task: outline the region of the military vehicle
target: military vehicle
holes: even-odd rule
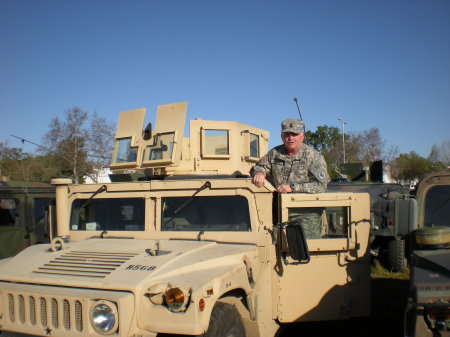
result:
[[[418,228],[413,233],[413,248],[411,265],[410,292],[405,317],[405,336],[412,337],[437,337],[450,336],[450,172],[433,173],[425,178],[419,183],[417,190],[417,197],[419,209]]]
[[[394,183],[373,182],[365,181],[351,181],[349,182],[332,182],[328,184],[328,192],[360,192],[369,193],[370,197],[371,213],[371,235],[370,246],[372,255],[378,257],[379,261],[390,270],[399,272],[403,272],[407,269],[410,252],[409,248],[407,244],[410,233],[416,228],[417,218],[417,203],[415,198],[411,194],[409,189],[400,184]]]
[[[337,320],[370,315],[370,259],[368,246],[370,225],[369,195],[365,193],[280,194],[267,182],[261,189],[253,185],[248,175],[250,168],[267,149],[269,136],[266,131],[236,122],[190,120],[189,137],[183,137],[187,102],[159,105],[154,128],[149,124],[144,130],[145,108],[120,112],[111,167],[115,170],[111,183],[82,185],[73,184],[69,179],[55,179],[51,182],[56,186],[56,225],[56,235],[49,244],[31,246],[14,257],[0,262],[0,330],[42,336],[156,336],[161,334],[216,336],[246,336],[273,337],[284,323]],[[290,212],[306,214],[312,210],[321,212],[321,239],[309,239],[300,224],[289,220]]]
[[[46,209],[55,200],[55,187],[48,183],[32,182],[8,181],[7,179],[0,181],[0,259],[10,257],[15,255],[30,245],[50,241],[50,237],[46,223]]]

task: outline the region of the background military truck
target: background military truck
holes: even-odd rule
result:
[[[46,210],[55,198],[55,188],[50,183],[10,181],[3,179],[0,182],[0,259],[16,255],[19,252],[32,244],[44,242],[49,242],[49,235],[46,223]]]
[[[145,110],[136,110],[120,113],[112,165],[119,173],[112,176],[113,183],[77,185],[66,179],[53,179],[56,190],[56,236],[50,244],[31,246],[13,258],[0,261],[0,326],[3,330],[43,336],[154,336],[165,334],[213,336],[249,336],[272,337],[283,323],[334,320],[370,315],[369,196],[364,193],[278,194],[268,182],[261,189],[254,186],[246,173],[263,152],[267,151],[268,133],[241,123],[196,120],[190,122],[190,137],[181,138],[186,112],[186,102],[159,106],[155,128],[148,127],[142,132]],[[290,222],[289,213],[306,213],[314,208],[322,213],[320,239],[308,239],[300,224]]]
[[[402,272],[406,270],[410,250],[407,244],[409,233],[416,228],[415,225],[417,221],[417,212],[416,199],[410,195],[409,189],[400,184],[394,183],[389,183],[365,181],[351,181],[347,182],[332,182],[328,184],[328,192],[360,192],[369,193],[370,197],[371,219],[371,244],[370,244],[372,255],[377,256],[382,263],[390,270]]]
[[[405,336],[412,337],[437,337],[450,336],[450,172],[442,172],[429,175],[420,182],[417,189],[417,197],[419,209],[418,215],[418,227],[411,237],[413,250],[412,255],[410,283],[410,293],[405,316]]]

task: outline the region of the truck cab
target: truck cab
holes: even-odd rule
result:
[[[50,234],[48,231],[46,214],[48,207],[52,204],[55,198],[55,187],[49,183],[35,182],[13,181],[4,179],[0,181],[0,259],[7,258],[15,255],[27,247],[34,244],[50,241]]]
[[[405,314],[405,336],[423,337],[450,336],[450,171],[430,174],[420,181],[417,188],[418,216],[417,228],[411,237],[411,244],[413,248],[411,262],[410,293]]]

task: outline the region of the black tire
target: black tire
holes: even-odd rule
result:
[[[240,315],[237,309],[232,305],[225,303],[221,302],[217,302],[214,307],[212,312],[210,321],[208,329],[206,333],[201,336],[206,337],[246,337],[245,329]]]
[[[406,249],[405,240],[394,240],[389,241],[388,248],[388,268],[396,272],[403,272],[406,270],[407,266]]]

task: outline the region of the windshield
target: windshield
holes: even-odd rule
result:
[[[161,230],[164,231],[251,231],[248,202],[246,198],[242,196],[209,196],[207,197],[170,197],[162,198],[162,217]]]
[[[76,199],[72,204],[71,218],[70,225],[71,230],[124,231],[143,231],[145,228],[144,224],[145,214],[145,198],[111,198],[109,199]]]
[[[424,222],[425,226],[437,225],[442,226],[450,226],[450,185],[438,185],[430,188],[425,197],[424,204],[425,209],[425,213]]]

